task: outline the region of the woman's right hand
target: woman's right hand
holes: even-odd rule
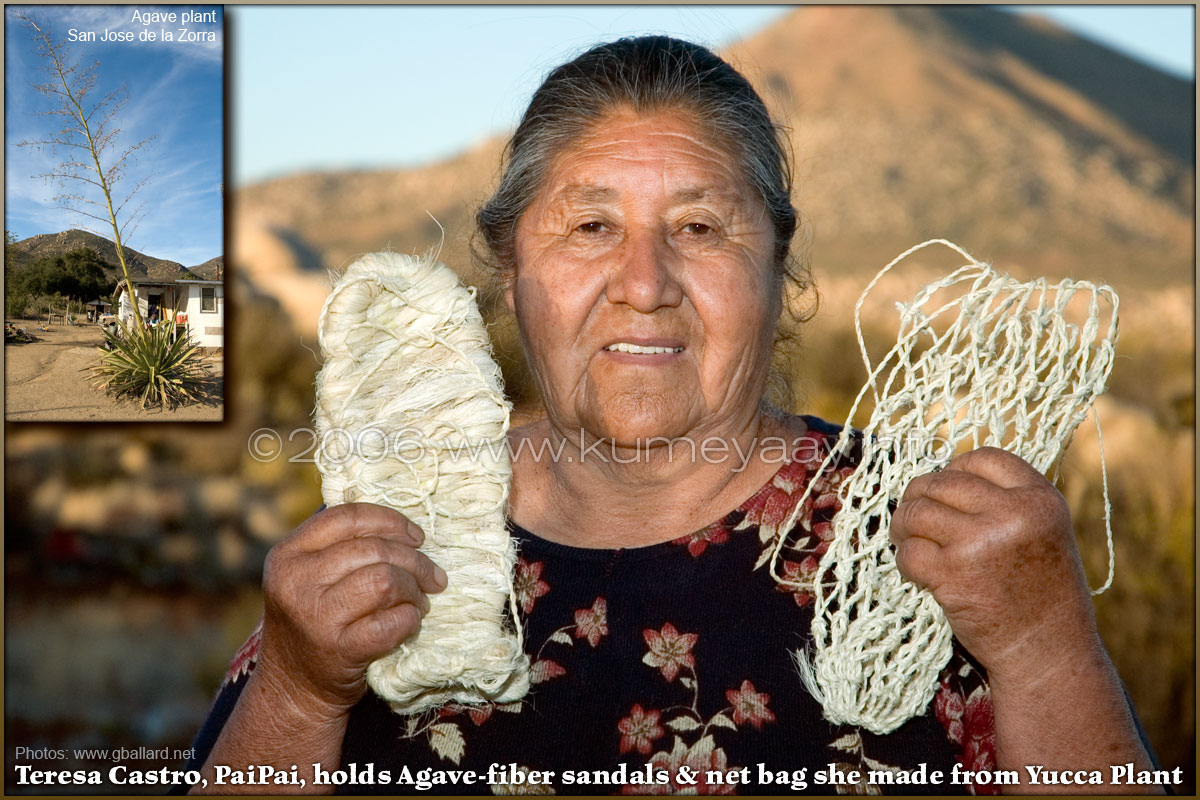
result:
[[[268,682],[291,702],[304,704],[306,712],[332,718],[346,713],[366,693],[365,671],[368,665],[415,634],[430,606],[426,594],[440,592],[448,585],[445,572],[417,549],[425,539],[422,530],[400,513],[376,504],[353,503],[330,508],[311,517],[269,552],[264,571],[265,614],[260,654],[254,677]]]

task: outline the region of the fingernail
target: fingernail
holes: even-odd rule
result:
[[[443,569],[435,564],[433,568],[433,577],[436,583],[444,589],[448,586],[448,575]]]
[[[420,594],[420,607],[422,611],[422,616],[426,615],[429,613],[431,606],[429,598],[424,594]]]

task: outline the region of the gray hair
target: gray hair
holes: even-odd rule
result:
[[[781,270],[788,271],[789,253],[798,218],[791,201],[792,175],[784,131],[774,123],[758,93],[738,71],[705,47],[665,36],[643,36],[599,45],[553,70],[534,95],[505,152],[505,167],[496,193],[477,211],[476,222],[487,250],[479,254],[484,264],[504,273],[515,265],[515,236],[518,220],[540,191],[554,157],[615,108],[628,107],[641,114],[672,108],[689,110],[737,160],[741,173],[763,198],[774,231],[774,259]],[[807,275],[795,274],[801,284],[807,285]]]

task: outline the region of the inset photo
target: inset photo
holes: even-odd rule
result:
[[[6,422],[171,422],[220,421],[224,416],[225,283],[223,241],[224,14],[222,5],[121,6],[10,6],[5,7],[5,342],[4,409]]]

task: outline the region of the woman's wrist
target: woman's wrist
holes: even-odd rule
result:
[[[338,765],[348,720],[348,710],[339,709],[302,692],[267,661],[260,661],[247,677],[247,683],[234,710],[202,771],[208,783],[205,787],[193,787],[193,793],[326,793],[332,788],[316,784],[315,764],[327,771]],[[241,771],[252,766],[272,766],[285,771],[295,769],[302,783],[282,786],[262,785],[225,784],[219,778],[217,766],[227,766]]]
[[[1098,774],[1103,782],[1099,788],[1107,788],[1112,766],[1133,762],[1138,769],[1150,769],[1150,761],[1138,735],[1115,668],[1098,637],[1065,637],[1059,646],[1043,651],[1040,659],[1030,659],[1023,668],[1005,667],[988,676],[995,718],[997,768],[1017,772],[1024,785],[1017,791],[1056,792],[1071,786],[1053,786],[1034,779],[1030,769]]]
[[[1022,633],[1021,637],[987,661],[981,661],[993,690],[1024,692],[1048,686],[1059,688],[1076,680],[1085,672],[1096,674],[1110,672],[1113,668],[1090,613],[1083,619],[1069,619],[1057,624],[1047,624],[1032,626]]]
[[[1098,636],[1067,637],[1052,645],[1030,643],[1028,648],[1015,649],[1007,653],[1001,662],[992,666],[984,665],[993,694],[1008,696],[1031,696],[1046,692],[1060,694],[1064,688],[1084,682],[1095,684],[1115,680],[1115,670]]]
[[[354,703],[341,702],[307,686],[299,670],[290,670],[277,660],[264,653],[249,678],[245,693],[253,696],[256,702],[274,710],[273,716],[281,726],[293,721],[306,729],[323,729],[340,726],[344,730],[345,722]]]

